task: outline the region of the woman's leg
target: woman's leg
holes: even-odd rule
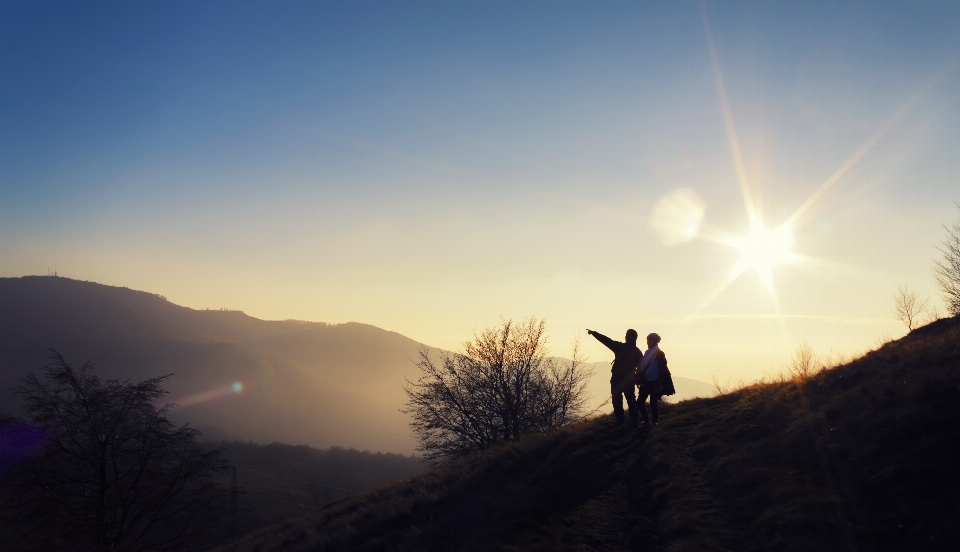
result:
[[[638,409],[642,417],[644,423],[649,423],[648,413],[645,406],[645,402],[649,393],[645,386],[640,386],[639,391],[639,395],[637,399],[637,403]]]
[[[650,399],[652,414],[652,419],[654,424],[656,424],[658,420],[658,404],[660,397],[658,394],[654,393],[650,395]]]

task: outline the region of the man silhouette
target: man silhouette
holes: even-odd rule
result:
[[[634,381],[641,354],[637,345],[638,333],[632,329],[628,329],[625,335],[625,343],[615,341],[600,333],[587,329],[587,332],[614,352],[615,356],[611,370],[611,396],[617,425],[622,425],[625,420],[623,405],[623,398],[626,397],[630,419],[634,427],[639,426],[639,415],[634,386]]]

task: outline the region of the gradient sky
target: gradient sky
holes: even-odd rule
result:
[[[586,326],[620,339],[626,327],[660,332],[674,374],[706,380],[749,380],[779,370],[804,340],[821,354],[856,353],[905,331],[892,315],[893,293],[904,282],[939,304],[930,269],[960,196],[960,2],[905,2],[472,2],[2,2],[0,6],[0,277],[56,272],[68,277],[151,291],[189,308],[236,308],[258,318],[371,323],[437,347],[455,348],[476,329],[530,315],[547,318],[553,353],[564,355],[578,333],[591,360],[608,360],[609,353],[582,332]],[[742,251],[716,240],[751,234],[751,221],[775,229],[811,197],[800,216],[790,221],[793,261],[774,264],[768,282],[753,268],[730,279]]]

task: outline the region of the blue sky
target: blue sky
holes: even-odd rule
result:
[[[546,316],[557,354],[586,326],[618,336],[626,326],[663,333],[691,377],[753,377],[786,362],[793,347],[806,340],[820,351],[854,352],[901,331],[890,313],[895,286],[905,283],[935,298],[929,264],[960,199],[959,4],[911,2],[824,3],[706,2],[705,8],[756,213],[768,228],[780,224],[872,136],[882,134],[790,230],[792,248],[806,260],[771,267],[775,290],[749,270],[725,285],[739,252],[710,239],[711,234],[744,235],[750,227],[699,2],[178,2],[97,3],[2,2],[0,6],[0,275],[59,274],[161,293],[174,302],[196,308],[234,308],[262,318],[368,322],[437,346],[452,347],[501,317]],[[656,232],[657,206],[693,196],[703,221],[689,237],[668,243]],[[595,361],[606,353],[588,348]]]

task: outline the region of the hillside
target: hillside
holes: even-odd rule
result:
[[[360,492],[373,490],[424,471],[426,467],[418,457],[384,453],[375,453],[337,447],[318,449],[302,445],[297,446],[275,443],[264,445],[233,441],[221,441],[207,445],[219,449],[230,464],[236,467],[237,482],[243,490],[242,500],[243,506],[238,513],[237,524],[241,531],[248,531],[317,510],[325,505]],[[231,485],[231,473],[224,480],[224,485]]]
[[[960,550],[960,482],[956,473],[960,452],[960,319],[940,320],[849,363],[800,381],[786,379],[753,385],[719,397],[689,401],[665,407],[660,427],[647,433],[609,426],[606,419],[595,419],[454,463],[371,493],[339,501],[314,514],[252,534],[218,550],[235,552],[281,550],[690,550]]]
[[[49,349],[57,349],[72,363],[94,362],[101,377],[136,380],[174,372],[175,376],[167,381],[168,400],[179,404],[171,418],[200,428],[206,437],[303,444],[324,448],[334,446],[408,454],[416,447],[406,415],[398,412],[407,399],[401,387],[404,378],[415,379],[419,372],[411,360],[417,357],[420,344],[399,334],[356,322],[336,325],[295,321],[263,321],[235,311],[195,310],[178,306],[150,293],[57,277],[0,278],[0,415],[17,413],[17,400],[9,391],[29,369],[36,371],[48,361]],[[677,399],[713,394],[710,385],[676,376]],[[609,363],[599,361],[588,391],[601,399],[608,393]],[[229,391],[235,381],[243,385],[241,394]]]
[[[234,311],[199,311],[175,305],[158,296],[143,292],[56,277],[0,278],[0,414],[16,412],[16,401],[9,391],[28,370],[37,370],[48,361],[48,349],[58,349],[70,363],[94,362],[101,377],[140,380],[162,374],[175,373],[167,382],[168,399],[181,405],[171,413],[174,420],[189,421],[209,438],[238,438],[251,441],[301,443],[324,448],[334,446],[410,454],[414,447],[406,416],[397,411],[405,400],[400,386],[404,377],[415,377],[416,369],[409,359],[415,358],[420,344],[399,334],[359,323],[332,325],[294,321],[264,321]],[[241,393],[230,393],[230,386],[238,380],[244,386]]]

